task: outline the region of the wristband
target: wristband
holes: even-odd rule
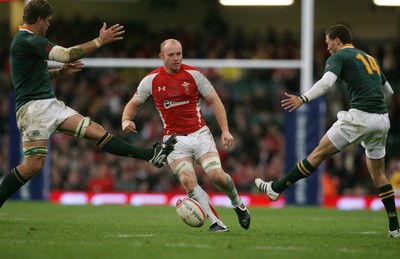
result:
[[[99,38],[97,38],[93,40],[97,48],[100,48],[102,45],[102,40]]]
[[[304,95],[302,95],[298,97],[301,101],[303,104],[308,102],[309,101],[307,97]]]
[[[126,120],[131,120],[129,116],[123,116],[121,122],[124,122]]]

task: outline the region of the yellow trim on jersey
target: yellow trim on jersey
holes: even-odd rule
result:
[[[344,48],[350,47],[354,48],[354,45],[352,44],[344,44],[343,47]]]

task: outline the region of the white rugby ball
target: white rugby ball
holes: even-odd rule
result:
[[[206,215],[203,209],[199,203],[193,199],[188,197],[183,198],[185,199],[178,199],[176,203],[176,211],[181,220],[188,225],[192,227],[200,227],[204,224],[206,217]]]

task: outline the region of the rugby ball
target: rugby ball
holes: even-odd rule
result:
[[[192,227],[200,227],[204,224],[206,217],[206,215],[203,209],[199,203],[193,199],[188,197],[186,197],[182,199],[178,199],[176,203],[176,211],[181,220],[188,225]]]

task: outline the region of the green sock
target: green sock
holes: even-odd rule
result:
[[[272,188],[273,190],[279,193],[283,192],[288,187],[296,182],[301,179],[310,176],[315,170],[315,168],[306,160],[308,159],[305,159],[300,162],[288,172],[288,174],[281,179],[274,182],[273,181]]]
[[[13,194],[20,189],[20,187],[24,185],[26,182],[21,176],[17,169],[18,168],[13,168],[4,178],[0,185],[0,208],[1,208],[5,201]]]
[[[394,230],[399,229],[399,224],[397,215],[396,211],[395,198],[394,191],[391,184],[389,184],[378,188],[379,195],[385,208],[389,221],[389,230],[392,231]]]
[[[109,133],[107,133],[97,142],[97,146],[101,149],[107,152],[115,155],[128,157],[132,157],[143,160],[149,161],[153,157],[154,153],[153,149],[138,147],[131,144],[121,139],[114,136]]]

